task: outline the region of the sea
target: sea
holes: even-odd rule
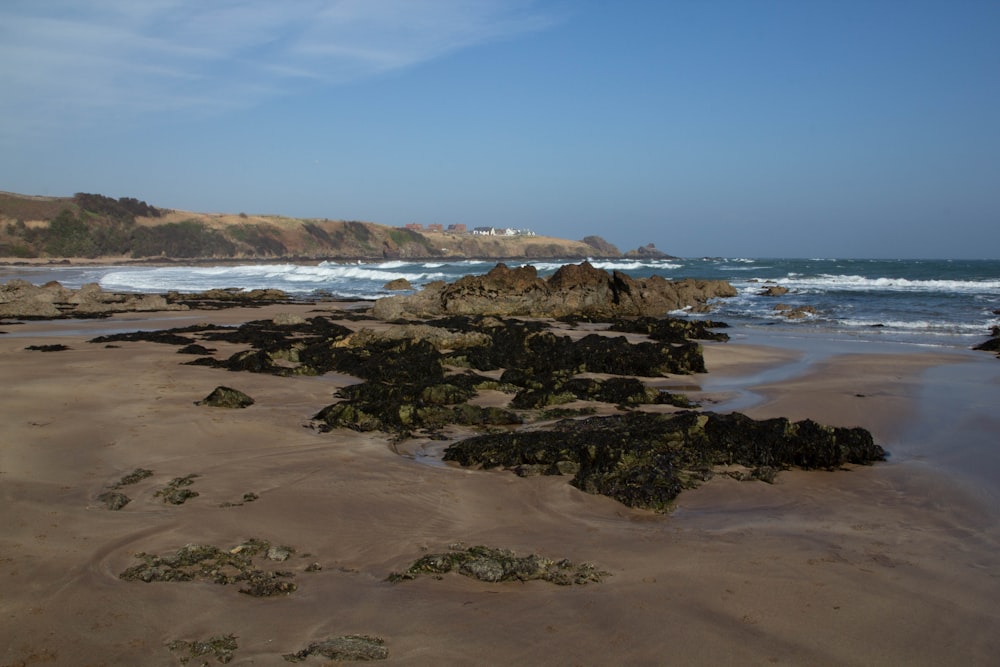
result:
[[[719,320],[751,330],[767,327],[802,333],[817,332],[855,339],[967,348],[987,338],[994,326],[1000,326],[1000,260],[717,258],[634,260],[590,260],[595,267],[639,277],[658,275],[668,279],[721,279],[732,283],[739,295],[715,301],[711,313],[673,312],[673,316]],[[453,281],[465,275],[486,273],[497,261],[477,260],[396,261],[376,262],[271,263],[166,265],[5,267],[0,273],[0,279],[18,277],[40,284],[54,279],[72,289],[93,282],[110,291],[147,293],[194,292],[217,288],[276,288],[304,299],[329,298],[366,301],[398,293],[384,289],[387,282],[403,277],[416,289],[432,281]],[[579,260],[532,261],[540,276],[549,276],[562,266]],[[778,307],[808,307],[810,312],[800,319],[789,320]],[[761,294],[771,285],[787,288],[787,293],[776,297]],[[508,267],[521,264],[508,260]]]

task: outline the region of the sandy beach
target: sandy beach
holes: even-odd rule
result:
[[[673,513],[655,514],[577,490],[558,477],[519,477],[509,472],[467,470],[395,449],[385,435],[308,429],[310,419],[349,377],[281,377],[192,366],[171,346],[147,342],[88,343],[101,333],[177,327],[200,322],[235,323],[289,313],[308,315],[314,306],[283,305],[256,309],[118,315],[102,320],[40,321],[0,325],[0,489],[2,496],[0,547],[0,665],[179,665],[184,654],[167,646],[232,634],[238,643],[231,664],[284,665],[286,655],[328,637],[357,634],[381,637],[395,665],[991,665],[1000,653],[1000,465],[996,448],[1000,363],[990,354],[921,347],[844,348],[818,340],[790,346],[763,336],[704,345],[708,375],[670,377],[662,384],[688,391],[708,409],[739,409],[753,417],[785,417],[868,428],[891,455],[887,462],[843,471],[784,471],[773,484],[718,477],[680,496]],[[291,595],[258,599],[207,581],[146,583],[119,579],[140,553],[163,554],[193,543],[233,548],[251,537],[295,548],[285,566],[299,588]],[[609,574],[601,583],[559,587],[546,582],[484,583],[454,574],[389,584],[385,578],[420,557],[459,544],[481,544],[593,564]],[[235,387],[256,399],[248,409],[231,410],[194,405],[219,385]],[[138,467],[153,474],[123,489],[132,502],[111,512],[96,498]],[[175,507],[155,495],[173,479],[191,475],[197,496]],[[27,345],[68,345],[58,353],[26,350]],[[314,655],[303,664],[325,664]]]

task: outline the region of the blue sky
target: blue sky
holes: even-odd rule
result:
[[[142,0],[3,0],[0,17],[0,190],[64,196],[80,191],[139,198],[163,207],[209,212],[242,212],[363,220],[395,225],[411,222],[526,227],[541,234],[577,239],[596,233],[624,250],[650,243],[680,256],[911,257],[999,258],[1000,246],[1000,2],[967,0],[552,0]]]

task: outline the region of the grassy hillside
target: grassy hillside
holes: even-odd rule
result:
[[[11,260],[68,258],[117,260],[166,259],[407,259],[457,257],[508,259],[561,257],[573,258],[621,256],[618,249],[597,237],[588,237],[587,242],[535,236],[476,236],[466,233],[420,232],[366,222],[236,214],[205,214],[157,208],[135,198],[114,199],[100,195],[80,193],[70,198],[42,197],[0,192],[0,258]]]

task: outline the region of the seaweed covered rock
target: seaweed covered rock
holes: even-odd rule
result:
[[[577,400],[587,400],[611,403],[625,409],[641,405],[671,405],[688,408],[697,407],[684,396],[648,387],[636,378],[615,377],[604,380],[589,378],[566,377],[555,374],[539,379],[527,377],[521,369],[511,369],[503,373],[500,381],[523,387],[511,401],[510,406],[515,409],[542,409]]]
[[[198,476],[197,474],[190,474],[182,477],[175,477],[164,487],[156,492],[155,496],[162,498],[164,503],[176,505],[184,504],[190,498],[198,497],[200,493],[189,488]]]
[[[646,334],[651,338],[659,341],[680,344],[693,340],[728,341],[729,337],[727,333],[714,331],[712,329],[727,328],[728,324],[723,322],[708,320],[692,320],[669,317],[637,317],[635,318],[615,318],[610,323],[609,330],[621,332]]]
[[[218,407],[236,409],[246,408],[255,403],[254,399],[239,390],[223,386],[217,386],[206,398],[196,402],[197,405],[204,406]]]
[[[387,577],[389,581],[398,582],[426,575],[438,576],[454,571],[471,578],[486,582],[542,580],[561,585],[583,584],[599,582],[610,573],[600,571],[591,563],[575,564],[566,559],[555,560],[537,555],[517,556],[513,551],[479,545],[463,549],[456,549],[446,552],[426,555],[417,560],[403,573],[394,573]]]
[[[466,466],[499,467],[551,475],[573,474],[572,484],[585,492],[609,496],[628,506],[664,511],[683,489],[692,488],[711,477],[716,466],[740,465],[766,474],[766,469],[802,468],[834,470],[846,464],[867,464],[884,459],[885,452],[865,429],[824,426],[808,419],[794,423],[782,418],[757,421],[738,413],[726,414],[686,412],[670,414],[637,413],[559,422],[552,430],[480,435],[457,442],[446,449],[444,459]]]
[[[337,661],[365,661],[384,660],[389,657],[389,652],[383,639],[379,637],[366,635],[346,635],[312,643],[306,648],[295,653],[282,655],[287,662],[301,662],[314,655]]]
[[[568,373],[588,372],[643,376],[700,373],[706,371],[701,346],[691,340],[630,343],[625,337],[591,334],[579,339],[554,333],[544,323],[491,317],[452,317],[429,322],[437,326],[459,331],[480,331],[490,337],[489,345],[473,346],[450,353],[447,359],[457,365],[467,365],[480,370],[492,370],[502,368],[519,368],[529,373],[546,374],[555,372]]]
[[[239,592],[256,597],[265,597],[288,594],[296,590],[296,585],[288,579],[294,576],[292,572],[280,570],[267,570],[257,566],[254,559],[262,555],[265,560],[273,545],[269,542],[253,538],[228,550],[210,545],[188,544],[169,554],[159,556],[142,553],[135,554],[142,562],[123,571],[119,576],[124,581],[157,582],[182,582],[200,580],[223,585],[237,584],[241,586]]]

